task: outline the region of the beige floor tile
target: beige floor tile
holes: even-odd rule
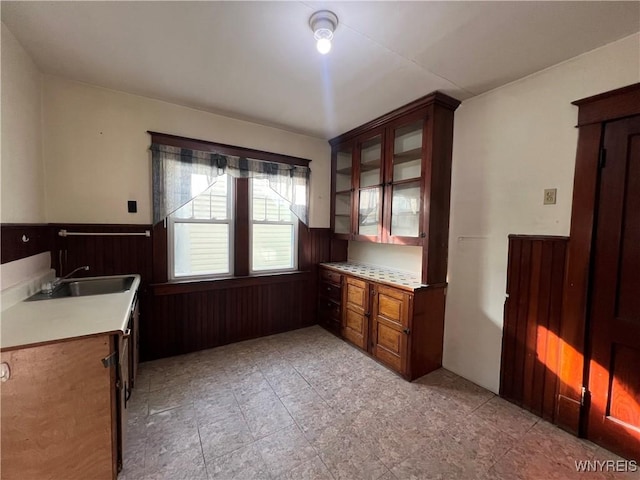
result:
[[[297,467],[309,459],[315,456],[316,452],[306,439],[301,431],[296,425],[292,425],[259,440],[255,442],[256,446],[267,465],[269,473],[274,477],[278,476]]]
[[[217,458],[207,461],[207,467],[209,474],[210,480],[270,480],[270,476],[267,471],[267,467],[255,445],[249,445]]]
[[[310,460],[287,472],[278,477],[277,480],[333,480],[333,477],[327,468],[317,455]]]
[[[294,424],[294,421],[285,407],[279,402],[244,410],[243,413],[247,424],[254,438],[257,439],[267,436],[288,426]]]
[[[254,439],[242,415],[240,414],[233,414],[214,423],[203,425],[198,428],[202,447],[205,459],[207,463],[216,458],[228,454],[253,442]]]
[[[388,469],[371,451],[361,444],[359,439],[338,442],[319,453],[321,459],[335,479],[340,480],[375,480],[388,473]]]
[[[202,478],[205,464],[211,479],[380,479],[385,480],[430,479],[527,480],[566,478],[607,480],[640,478],[640,473],[593,472],[588,474],[576,472],[575,460],[616,460],[620,457],[565,432],[445,369],[439,369],[409,384],[361,352],[317,326],[140,365],[138,384],[128,405],[128,430],[126,434],[124,468],[119,480]]]
[[[151,466],[147,466],[145,470],[144,480],[207,480],[207,473],[201,448],[198,444],[196,447],[183,451],[177,453],[173,452],[167,452],[159,456]]]

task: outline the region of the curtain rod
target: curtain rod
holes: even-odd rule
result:
[[[59,237],[76,236],[141,236],[150,237],[151,235],[149,230],[142,232],[70,232],[65,229],[61,229],[58,233]]]

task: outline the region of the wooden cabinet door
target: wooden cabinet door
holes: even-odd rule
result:
[[[332,193],[331,210],[331,228],[336,238],[347,240],[352,239],[354,228],[353,214],[354,210],[353,195],[354,197],[353,176],[353,164],[354,140],[334,147],[332,154],[332,166],[331,189]]]
[[[361,348],[366,350],[369,336],[369,320],[370,314],[369,307],[369,283],[352,277],[345,277],[343,292],[343,304],[345,308],[343,310],[342,335],[348,341]]]
[[[412,295],[401,290],[380,285],[376,285],[373,289],[372,328],[372,354],[379,360],[403,375],[407,373],[409,324],[411,301]]]
[[[426,233],[424,227],[424,198],[426,178],[432,173],[425,154],[428,136],[426,135],[427,125],[427,111],[423,110],[397,120],[390,125],[387,131],[387,136],[385,162],[384,219],[383,224],[384,242],[408,245],[422,245]]]
[[[113,350],[110,336],[105,335],[24,348],[0,353],[1,360],[9,366],[10,376],[0,389],[2,411],[0,416],[1,444],[0,459],[3,479],[10,480],[34,479],[109,480],[116,478],[116,473],[112,432],[112,390],[114,369],[103,366],[102,359],[109,357]]]

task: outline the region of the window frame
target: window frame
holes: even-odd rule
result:
[[[299,237],[298,233],[299,227],[299,221],[291,212],[292,220],[288,222],[262,221],[257,221],[253,219],[253,180],[257,178],[251,178],[249,183],[248,194],[248,211],[249,229],[248,233],[249,241],[249,248],[248,252],[249,258],[249,275],[252,276],[286,273],[298,271],[299,241]],[[270,225],[291,225],[293,229],[292,253],[293,267],[259,270],[255,270],[253,266],[253,259],[254,255],[253,246],[253,241],[254,237],[253,233],[255,224]]]

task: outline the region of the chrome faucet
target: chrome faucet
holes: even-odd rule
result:
[[[81,270],[88,271],[90,267],[87,265],[76,268],[68,274],[61,278],[57,278],[51,282],[48,282],[42,286],[42,292],[51,295],[60,287],[63,281],[73,276],[77,272]]]

